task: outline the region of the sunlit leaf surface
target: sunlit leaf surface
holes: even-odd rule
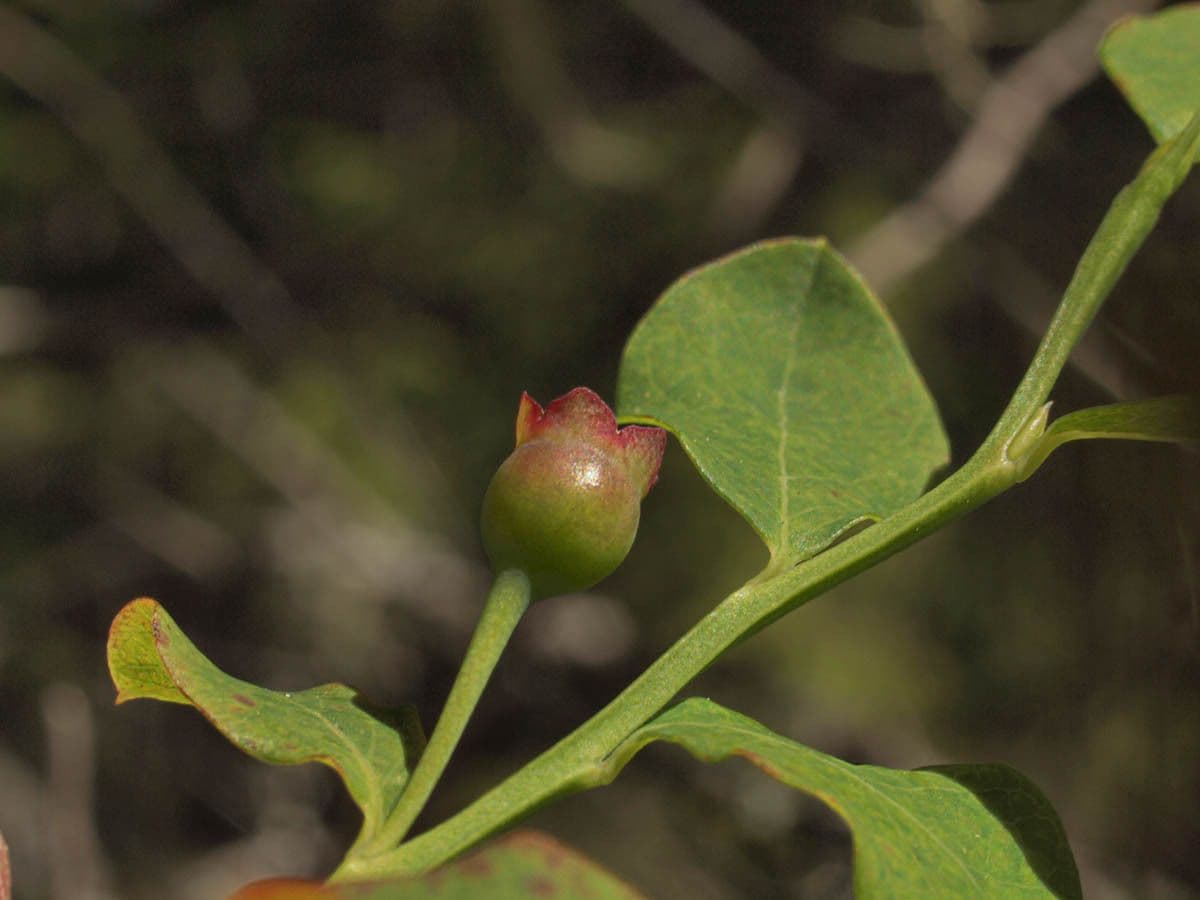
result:
[[[627,344],[618,385],[618,411],[623,420],[664,425],[676,435],[706,480],[755,527],[780,565],[816,554],[855,523],[884,517],[920,496],[932,473],[948,461],[948,445],[933,401],[887,314],[854,272],[824,241],[789,239],[759,244],[695,271],[671,286],[642,320]]]

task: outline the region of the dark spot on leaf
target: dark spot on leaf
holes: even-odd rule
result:
[[[492,863],[488,860],[484,854],[480,853],[468,857],[462,860],[458,867],[465,876],[484,878],[490,876],[493,868]]]
[[[553,882],[542,876],[534,876],[525,880],[525,888],[528,895],[534,897],[549,897],[557,895],[558,891]]]
[[[237,703],[250,708],[256,707],[256,702],[243,694],[235,694],[233,698]]]

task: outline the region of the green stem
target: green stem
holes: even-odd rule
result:
[[[918,540],[1012,486],[1018,480],[1019,466],[1009,456],[1009,446],[1039,412],[1071,352],[1129,261],[1149,233],[1163,204],[1184,178],[1200,144],[1200,119],[1198,115],[1181,134],[1153,154],[1132,184],[1118,195],[1083,257],[1031,365],[991,435],[966,465],[905,509],[796,567],[757,577],[724,600],[603,709],[567,737],[452,818],[394,850],[346,864],[339,872],[354,879],[418,873],[431,869],[554,798],[608,782],[616,772],[605,760],[631,733],[662,709],[678,692],[726,650],[807,601]]]
[[[367,856],[396,846],[403,838],[423,808],[450,759],[493,671],[514,630],[530,602],[530,583],[523,571],[507,570],[497,577],[491,590],[459,671],[434,730],[400,799],[377,834],[355,851],[354,856]]]
[[[1048,396],[1071,352],[1156,223],[1164,205],[1188,175],[1200,149],[1200,113],[1195,113],[1182,131],[1151,154],[1133,181],[1118,193],[1080,260],[1035,356],[992,434],[992,439],[1004,434],[1010,439],[1018,433],[1022,425],[1036,415]]]
[[[388,853],[369,859],[359,859],[343,867],[345,875],[356,880],[428,871],[554,798],[606,783],[611,776],[604,760],[627,736],[664,707],[692,679],[729,648],[788,611],[916,540],[1004,489],[1012,480],[1005,475],[1011,466],[995,464],[989,468],[970,463],[907,509],[799,566],[768,580],[752,580],[717,606],[600,712],[570,735],[449,820]]]

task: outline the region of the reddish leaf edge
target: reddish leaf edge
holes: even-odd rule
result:
[[[493,873],[493,867],[486,854],[499,850],[519,851],[541,857],[547,871],[552,871],[568,860],[580,861],[627,891],[629,900],[646,900],[645,895],[605,867],[547,833],[533,829],[519,829],[485,845],[471,853],[425,875],[411,878],[340,885],[328,885],[319,881],[281,877],[257,881],[240,888],[227,900],[354,900],[358,897],[366,897],[383,888],[416,882],[427,882],[432,886],[451,873],[480,879],[482,889],[487,889],[486,881]]]
[[[0,833],[0,900],[12,900],[12,883],[8,849],[2,833]]]

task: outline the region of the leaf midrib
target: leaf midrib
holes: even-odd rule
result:
[[[772,555],[784,559],[792,557],[790,545],[791,525],[789,512],[790,504],[790,481],[788,457],[790,411],[789,406],[791,383],[797,353],[796,345],[801,325],[800,304],[797,303],[787,343],[787,354],[780,385],[777,391],[780,434],[777,463],[779,471],[780,500],[778,509],[780,520],[777,542]],[[807,282],[796,295],[802,299],[811,293],[820,264],[819,260],[809,268]]]

